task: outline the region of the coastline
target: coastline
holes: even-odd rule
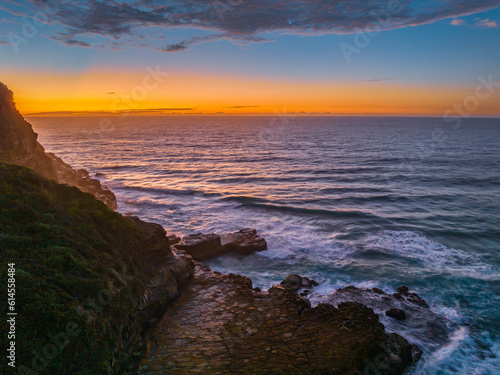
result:
[[[226,330],[222,337],[235,346],[219,353],[214,340],[204,340],[207,326],[215,322],[207,314],[204,325],[196,326],[198,331],[203,333],[202,345],[208,349],[203,360],[189,361],[202,373],[211,373],[219,364],[212,362],[212,355],[229,356],[243,371],[258,368],[264,373],[303,373],[309,369],[332,373],[359,373],[371,367],[383,374],[399,374],[419,357],[418,350],[397,334],[387,334],[372,309],[358,303],[342,303],[336,308],[325,303],[312,308],[307,298],[299,296],[293,285],[273,286],[267,293],[252,289],[251,281],[244,276],[219,274],[192,260],[190,256],[172,248],[165,232],[160,225],[122,216],[109,208],[116,208],[115,195],[82,170],[76,171],[56,156],[46,154],[31,127],[16,110],[9,90],[2,84],[2,131],[5,135],[1,158],[6,195],[5,199],[18,203],[26,193],[46,203],[31,206],[42,224],[48,214],[52,223],[61,226],[71,239],[79,230],[66,210],[88,224],[88,230],[102,233],[108,253],[101,253],[90,245],[87,250],[71,249],[72,243],[65,242],[69,249],[57,248],[62,254],[66,252],[91,268],[94,287],[87,290],[78,288],[79,297],[64,292],[62,317],[76,314],[83,330],[110,336],[113,345],[108,346],[99,362],[79,364],[83,371],[96,371],[110,373],[123,373],[133,357],[139,356],[145,345],[142,335],[158,328],[156,324],[167,311],[185,311],[186,305],[201,303],[191,314],[202,318],[207,309],[217,306],[211,311],[230,325],[216,324]],[[68,267],[61,279],[53,280],[51,276],[37,271],[38,249],[29,243],[22,254],[12,241],[4,243],[10,257],[15,258],[19,268],[23,268],[23,258],[33,256],[29,268],[35,282],[53,284],[47,291],[39,290],[36,299],[57,298],[66,282],[79,275],[77,269]],[[121,284],[113,295],[119,295],[97,312],[74,303],[92,297],[98,285],[113,284],[113,279]],[[41,374],[47,368],[62,368],[75,360],[67,350],[65,354],[49,358],[37,366]],[[12,221],[12,206],[2,208],[12,231],[31,233],[23,224]],[[98,346],[85,348],[78,356],[88,362]],[[246,323],[232,320],[231,316],[252,316],[257,311],[257,318]],[[248,357],[246,345],[253,342],[257,355]],[[25,330],[33,330],[39,323],[36,318],[24,326]],[[25,168],[15,167],[11,163],[30,167],[51,181]],[[47,241],[47,256],[55,249],[53,243]],[[43,225],[33,231],[37,235],[46,233]],[[180,346],[190,352],[190,346],[181,338]],[[47,267],[59,268],[62,264],[56,260]],[[99,222],[113,225],[109,233]],[[109,264],[107,269],[99,260],[103,255]],[[115,313],[126,314],[113,323]],[[14,186],[25,180],[24,190]],[[58,324],[66,323],[55,319],[47,325]],[[224,371],[238,371],[228,365]],[[264,347],[262,343],[270,341],[274,344]],[[36,337],[35,342],[43,342],[43,337]],[[222,308],[228,315],[217,313]],[[25,349],[30,349],[29,343],[24,342]],[[93,239],[85,237],[82,244]],[[119,275],[114,267],[123,269]],[[294,332],[298,333],[299,340],[294,339]],[[30,365],[38,365],[35,358]],[[30,234],[23,240],[31,241]],[[93,340],[92,334],[84,339]],[[108,238],[113,233],[118,238]],[[277,358],[285,360],[276,364]],[[147,354],[153,350],[150,344]],[[100,202],[87,193],[92,193]]]

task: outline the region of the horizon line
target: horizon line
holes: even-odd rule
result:
[[[440,115],[436,114],[421,114],[375,113],[334,113],[326,112],[322,113],[316,112],[283,112],[245,113],[226,113],[222,112],[210,113],[159,113],[152,111],[134,112],[130,113],[90,111],[55,111],[53,112],[45,112],[23,113],[24,117],[115,117],[153,117],[176,116],[268,116],[291,117],[301,116],[320,117],[393,117],[416,118],[444,118],[445,114]],[[470,119],[500,119],[500,114],[496,114],[492,115],[488,114],[480,115],[466,117]],[[449,116],[449,118],[462,118],[459,116]]]

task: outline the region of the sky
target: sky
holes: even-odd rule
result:
[[[242,114],[293,113],[347,115],[364,115],[494,117],[500,116],[500,0],[449,0],[427,1],[391,0],[280,0],[161,1],[157,0],[99,1],[38,0],[24,1],[5,0],[0,3],[0,80],[14,92],[17,106],[24,115],[151,114]]]

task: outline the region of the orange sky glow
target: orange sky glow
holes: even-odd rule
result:
[[[47,71],[41,72],[12,71],[5,74],[5,83],[14,91],[16,104],[24,115],[39,115],[124,114],[148,115],[171,114],[213,114],[222,112],[228,114],[264,114],[282,112],[330,114],[375,115],[419,115],[441,116],[448,111],[455,113],[455,105],[463,106],[466,98],[474,94],[475,87],[438,86],[402,84],[394,81],[370,82],[289,81],[226,75],[210,75],[197,72],[172,72],[155,80],[143,71],[134,71],[115,69],[93,69],[79,74]],[[498,116],[500,112],[500,92],[495,92],[487,99],[480,100],[477,109],[468,112],[472,116]]]

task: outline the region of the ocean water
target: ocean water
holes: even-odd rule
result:
[[[244,274],[252,278],[254,285],[266,289],[293,272],[321,282],[310,299],[315,303],[328,300],[327,295],[344,286],[378,287],[392,293],[399,286],[406,285],[426,299],[433,314],[446,325],[446,330],[424,331],[410,321],[399,323],[380,316],[388,330],[398,332],[422,348],[425,355],[411,374],[500,374],[500,119],[467,119],[458,127],[439,118],[298,117],[277,115],[268,117],[208,116],[120,117],[30,118],[42,144],[75,167],[88,169],[115,192],[119,201],[119,211],[160,223],[171,233],[182,235],[198,232],[226,232],[253,226],[268,240],[269,250],[246,257],[229,255],[208,262],[214,270]]]

